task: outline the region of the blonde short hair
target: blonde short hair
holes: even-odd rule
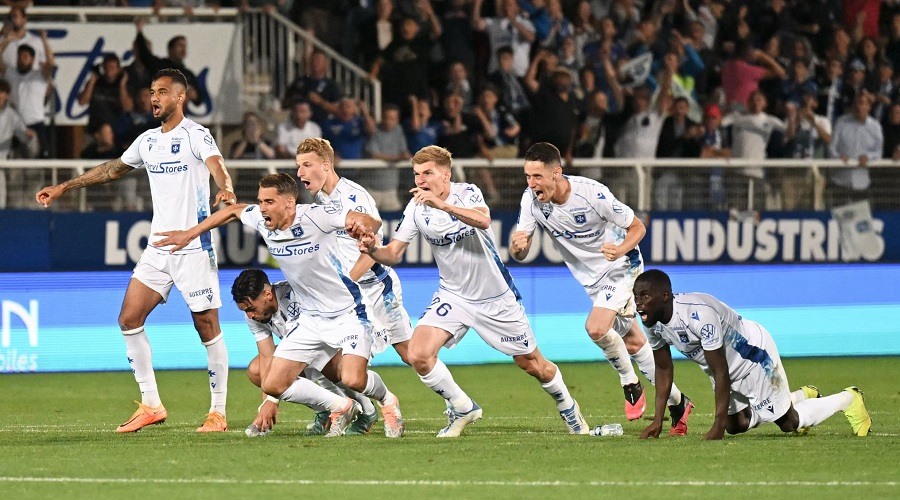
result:
[[[452,159],[452,154],[447,149],[434,145],[430,145],[421,149],[413,156],[412,161],[413,165],[422,164],[432,161],[438,166],[441,166],[449,169],[451,167]]]
[[[324,162],[326,161],[334,165],[334,151],[329,141],[323,138],[307,138],[300,142],[297,148],[296,154],[298,155],[308,153],[314,153]]]

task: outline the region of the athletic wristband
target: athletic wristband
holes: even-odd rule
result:
[[[267,395],[266,400],[267,401],[271,402],[277,405],[280,403],[280,400],[277,398],[273,396],[269,395]]]

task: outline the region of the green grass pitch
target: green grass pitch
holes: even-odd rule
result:
[[[170,415],[167,423],[125,436],[112,430],[133,412],[137,388],[130,373],[0,375],[0,490],[3,498],[284,498],[296,496],[342,499],[413,498],[686,498],[900,498],[900,358],[854,358],[789,359],[784,362],[793,388],[812,383],[827,394],[855,383],[863,389],[873,421],[873,434],[865,438],[854,437],[840,412],[805,436],[785,435],[772,424],[720,442],[701,441],[712,420],[713,400],[708,380],[694,363],[676,362],[676,381],[696,402],[688,437],[643,441],[636,438],[648,420],[625,421],[617,376],[605,362],[560,365],[566,380],[591,426],[619,421],[626,428],[624,437],[568,436],[552,402],[535,381],[511,364],[450,367],[457,381],[484,409],[484,418],[457,439],[437,440],[433,434],[445,424],[443,401],[422,385],[411,368],[379,368],[384,380],[399,397],[408,435],[398,440],[385,439],[380,421],[370,435],[328,439],[303,435],[312,411],[284,402],[274,434],[263,438],[245,438],[243,431],[255,414],[260,395],[237,368],[231,370],[227,434],[202,435],[194,433],[209,406],[205,371],[157,373],[160,390]]]

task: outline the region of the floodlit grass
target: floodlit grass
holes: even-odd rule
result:
[[[277,498],[318,496],[322,498],[524,498],[671,497],[767,498],[883,498],[900,496],[900,402],[897,381],[900,358],[789,359],[784,362],[793,388],[812,383],[828,394],[855,383],[863,389],[874,420],[872,436],[855,438],[841,413],[804,436],[785,435],[773,424],[718,443],[701,440],[712,421],[713,399],[708,380],[693,363],[676,362],[676,381],[696,402],[688,437],[641,441],[636,438],[648,421],[626,422],[622,409],[622,395],[617,376],[605,362],[560,365],[591,426],[613,422],[623,423],[625,437],[568,436],[551,400],[532,379],[512,365],[451,366],[456,381],[484,408],[484,418],[457,439],[437,440],[433,434],[446,423],[443,400],[422,385],[411,368],[378,368],[386,383],[399,396],[408,434],[398,441],[384,438],[380,421],[371,435],[328,439],[303,435],[312,411],[284,402],[275,432],[266,438],[246,438],[243,431],[255,414],[260,395],[239,370],[231,370],[228,418],[232,428],[226,435],[195,434],[209,406],[205,372],[158,372],[158,382],[170,420],[126,436],[112,431],[133,412],[137,388],[130,373],[3,375],[0,379],[0,488],[3,498]]]

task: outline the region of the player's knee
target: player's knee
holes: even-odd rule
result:
[[[346,373],[341,373],[341,380],[346,387],[358,392],[362,392],[366,389],[367,379],[367,374],[364,369],[361,373],[354,372]]]
[[[119,316],[118,321],[120,328],[123,332],[135,330],[143,326],[143,321],[139,318],[127,313],[123,311]]]
[[[795,409],[792,406],[788,411],[788,412],[776,421],[776,423],[783,432],[791,432],[796,431],[799,427],[799,415]]]
[[[408,347],[409,345],[409,341],[405,341],[393,345],[394,348],[398,355],[405,364],[411,365],[409,358],[409,351]]]
[[[290,384],[278,379],[274,377],[266,377],[261,383],[260,387],[265,393],[274,397],[278,397],[286,391],[290,386]]]
[[[255,357],[248,366],[247,371],[247,376],[250,381],[256,386],[261,388],[262,382],[259,367],[258,357]]]
[[[420,350],[410,347],[407,352],[408,362],[416,370],[418,374],[423,375],[429,374],[434,366],[436,360],[436,356],[425,350]]]
[[[746,413],[742,411],[728,417],[726,424],[726,432],[731,435],[741,434],[750,429],[750,419]]]

